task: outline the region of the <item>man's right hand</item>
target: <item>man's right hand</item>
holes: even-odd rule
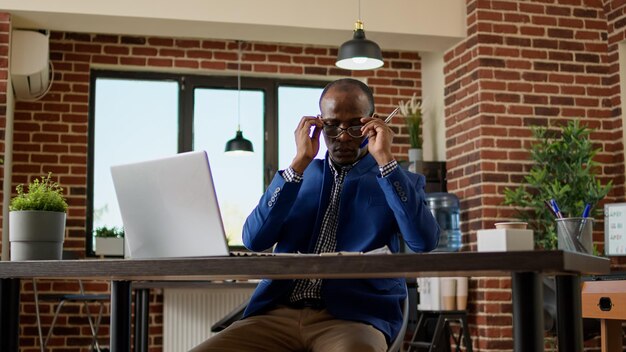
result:
[[[309,116],[303,116],[294,133],[297,151],[296,150],[296,155],[291,164],[291,167],[298,173],[303,174],[305,170],[318,153],[320,144],[319,140],[323,127],[323,123],[319,117]],[[311,129],[313,126],[313,131],[311,134]]]

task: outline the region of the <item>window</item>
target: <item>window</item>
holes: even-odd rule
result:
[[[194,94],[194,127],[193,150],[207,150],[211,165],[219,166],[211,168],[226,234],[230,244],[241,245],[241,236],[243,224],[247,216],[256,205],[264,189],[263,184],[263,107],[264,93],[260,91],[242,91],[241,96],[241,124],[244,137],[251,141],[255,150],[253,155],[228,155],[224,153],[225,142],[234,137],[237,126],[237,91],[233,90],[196,88]]]
[[[109,169],[111,165],[156,158],[177,153],[177,132],[178,86],[176,82],[160,81],[137,81],[103,78],[96,81],[94,114],[100,118],[94,120],[95,124],[92,136],[92,158],[96,161],[93,165],[93,178],[97,191],[93,193],[93,229],[103,226],[112,227],[122,227],[122,222]]]
[[[294,132],[302,116],[310,115],[315,116],[319,113],[318,101],[322,88],[314,87],[281,86],[278,90],[279,114],[278,113],[279,146],[278,150],[279,158],[278,168],[282,170],[288,167],[296,153],[296,147],[294,141]],[[326,147],[323,136],[320,137],[320,149],[316,158],[324,158],[326,151]]]
[[[241,230],[246,217],[254,207],[276,171],[287,167],[296,153],[293,132],[302,115],[315,115],[319,113],[317,102],[322,89],[327,82],[305,81],[283,81],[275,79],[242,78],[241,105],[241,128],[246,138],[252,141],[256,152],[251,156],[232,156],[223,154],[226,141],[234,137],[237,126],[237,89],[235,77],[215,77],[93,70],[92,74],[90,102],[89,163],[86,246],[88,255],[93,255],[93,229],[102,226],[122,226],[109,169],[112,165],[157,158],[191,150],[207,150],[225,227],[231,245],[241,245]],[[326,150],[322,143],[318,157],[323,157]]]

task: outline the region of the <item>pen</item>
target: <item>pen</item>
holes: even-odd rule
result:
[[[385,125],[386,124],[396,115],[399,110],[399,107],[398,107],[392,111],[384,121]],[[363,141],[359,147],[360,148],[361,148],[365,147],[368,143],[369,137],[366,137]]]
[[[588,216],[589,216],[591,208],[591,204],[590,203],[586,203],[582,215],[582,219],[578,229],[578,231],[576,235],[576,241],[582,248],[582,252],[586,252],[589,253],[589,251],[585,248],[583,243],[582,242],[582,238],[584,229],[586,225]]]
[[[589,216],[591,208],[591,204],[587,203],[585,206],[584,210],[582,214],[582,218],[587,218]]]
[[[559,218],[563,218],[562,214],[557,204],[555,199],[551,199],[551,204],[558,219]]]
[[[551,214],[553,214],[555,217],[559,217],[558,216],[553,207],[551,206],[549,201],[548,200],[544,200],[544,203],[549,210]]]

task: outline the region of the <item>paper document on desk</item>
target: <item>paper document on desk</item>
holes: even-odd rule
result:
[[[237,251],[231,252],[231,256],[325,256],[348,255],[363,255],[386,254],[393,254],[386,244],[385,246],[370,251],[364,252],[358,252],[342,251],[336,252],[318,253],[303,253],[299,252],[295,253],[280,253],[258,252],[253,252]]]
[[[333,252],[321,253],[318,255],[322,256],[341,255],[365,255],[386,254],[392,254],[391,250],[389,249],[387,245],[384,246],[370,251],[364,252],[355,252],[345,251]]]

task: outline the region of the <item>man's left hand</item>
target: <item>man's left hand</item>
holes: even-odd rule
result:
[[[391,152],[391,145],[394,134],[390,127],[381,119],[376,115],[373,117],[366,117],[361,119],[361,122],[365,124],[362,128],[363,135],[369,139],[367,146],[368,150],[376,160],[379,166],[383,166],[393,160],[394,158]]]

